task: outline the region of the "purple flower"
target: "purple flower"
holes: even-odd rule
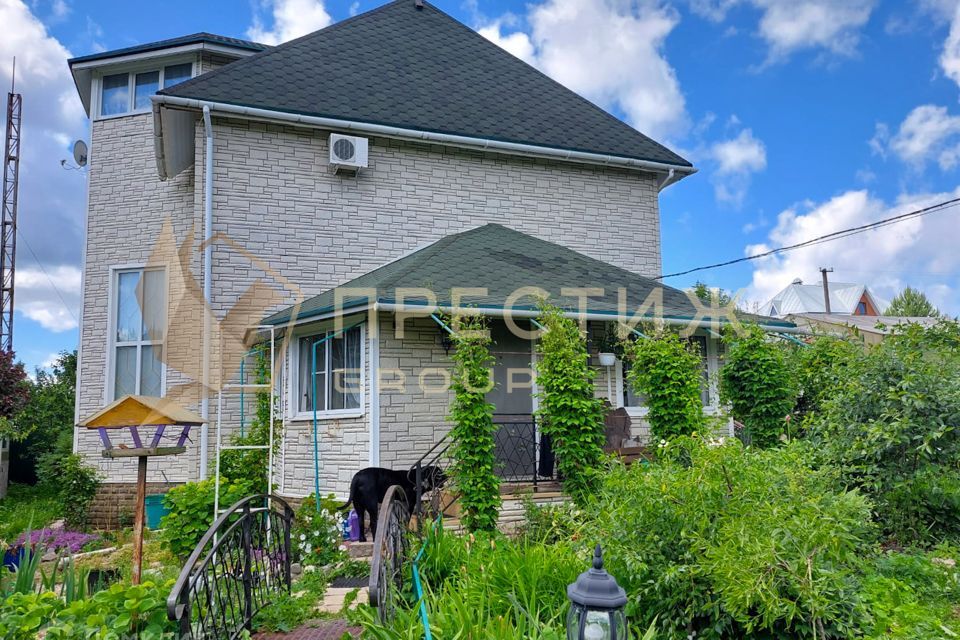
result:
[[[32,547],[50,549],[58,552],[65,551],[72,553],[77,553],[88,543],[100,537],[96,535],[62,529],[43,528],[31,532],[29,543]],[[25,532],[18,539],[16,545],[20,546],[27,542],[27,537]]]

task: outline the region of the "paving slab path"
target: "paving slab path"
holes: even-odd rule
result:
[[[251,636],[256,640],[341,640],[345,638],[361,638],[361,628],[350,625],[345,619],[318,619],[308,621],[293,631],[286,633],[273,632],[267,633],[258,633]]]

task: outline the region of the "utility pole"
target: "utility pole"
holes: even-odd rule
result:
[[[829,268],[821,267],[820,271],[822,275],[822,281],[823,293],[825,309],[825,313],[830,314],[831,312],[829,291],[828,274],[834,271],[833,267]]]

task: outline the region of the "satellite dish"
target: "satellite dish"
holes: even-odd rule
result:
[[[86,166],[88,157],[88,148],[86,143],[82,140],[78,140],[74,143],[73,150],[73,156],[76,163],[80,168]]]

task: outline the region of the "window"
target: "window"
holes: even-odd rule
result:
[[[161,396],[163,392],[163,366],[162,361],[166,314],[165,273],[160,269],[130,269],[116,272],[115,291],[112,309],[114,322],[112,387],[114,400],[128,394],[154,396]]]
[[[855,315],[866,315],[867,309],[866,302],[860,301],[857,306],[856,310]]]
[[[318,412],[333,413],[355,412],[360,410],[363,366],[362,359],[362,330],[359,325],[350,328],[335,337],[327,339],[331,332],[301,337],[298,341],[297,378],[298,387],[296,412],[301,414],[312,413],[314,409],[313,398],[316,388],[316,408]],[[311,369],[313,362],[313,352],[315,343],[320,343],[316,348],[316,371],[315,388]]]
[[[150,69],[138,72],[107,75],[101,78],[100,109],[100,116],[109,116],[148,111],[152,107],[150,98],[161,88],[168,88],[191,78],[193,71],[193,62],[171,65],[167,65],[159,69]]]

